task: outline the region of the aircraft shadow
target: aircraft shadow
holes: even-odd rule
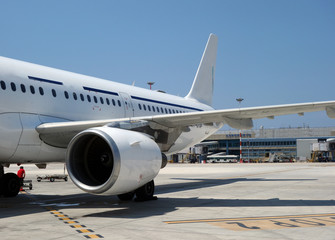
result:
[[[162,185],[158,186],[155,193],[158,194],[166,193],[183,191],[187,190],[191,190],[203,188],[212,187],[222,185],[232,184],[238,182],[278,182],[301,181],[314,181],[318,179],[276,179],[254,178],[240,178],[218,179],[208,179],[186,178],[173,178],[171,179],[180,180],[184,180],[186,181],[181,183],[181,182],[169,184]]]
[[[270,199],[211,199],[189,198],[188,199],[182,198],[159,198],[157,202],[137,203],[120,203],[115,209],[102,212],[84,215],[84,217],[94,217],[117,218],[142,218],[152,216],[164,215],[164,214],[175,211],[179,208],[186,207],[208,207],[278,207],[302,207],[306,206],[310,207],[315,206],[335,206],[335,200],[292,200]]]
[[[266,207],[319,206],[335,206],[335,200],[306,200],[300,199],[292,200],[288,200],[276,198],[270,199],[229,199],[191,198],[177,198],[178,194],[174,197],[159,197],[160,194],[198,189],[229,184],[246,181],[254,182],[257,181],[280,181],[284,182],[295,181],[313,181],[317,179],[275,179],[253,178],[211,179],[186,179],[179,178],[175,180],[185,180],[185,182],[162,185],[156,186],[157,201],[138,202],[130,201],[129,202],[119,201],[116,196],[98,196],[85,193],[65,195],[39,195],[29,194],[27,195],[21,194],[16,198],[9,201],[2,201],[9,199],[0,198],[0,219],[3,218],[31,214],[46,211],[49,206],[57,210],[66,212],[67,208],[79,208],[83,209],[88,208],[105,209],[106,211],[88,214],[84,214],[83,217],[125,218],[142,218],[152,216],[164,215],[164,214],[175,211],[179,208],[186,207],[258,207]]]

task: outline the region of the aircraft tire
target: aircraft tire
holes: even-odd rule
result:
[[[20,183],[19,179],[17,175],[13,173],[7,173],[2,177],[1,186],[1,191],[4,197],[13,197],[17,196],[20,190]]]
[[[0,198],[3,194],[2,191],[3,193],[2,188],[2,181],[4,174],[4,170],[3,166],[0,165]]]
[[[155,200],[158,198],[153,196],[155,188],[154,181],[152,180],[143,186],[139,188],[135,191],[136,195],[136,201],[142,201]]]
[[[129,192],[127,193],[118,195],[118,198],[122,201],[130,201],[134,198],[135,192]]]

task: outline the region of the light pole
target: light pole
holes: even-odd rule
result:
[[[240,163],[243,163],[242,154],[242,136],[241,129],[239,129],[239,133],[240,147]],[[240,111],[241,103],[241,102],[245,99],[241,98],[237,98],[236,100],[239,104],[239,109]]]
[[[239,104],[239,108],[241,104],[241,102],[245,99],[241,98],[238,98],[236,100]]]

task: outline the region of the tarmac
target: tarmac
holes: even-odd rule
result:
[[[115,239],[119,240],[128,239],[162,240],[181,239],[185,240],[222,239],[335,239],[335,163],[288,163],[238,164],[168,164],[155,179],[157,200],[142,202],[122,202],[115,196],[97,196],[84,193],[71,182],[57,179],[53,182],[46,180],[37,183],[36,175],[51,174],[63,174],[64,164],[52,164],[42,171],[33,165],[24,165],[28,179],[33,180],[33,190],[27,189],[14,198],[0,198],[0,239],[7,239]],[[18,172],[19,166],[14,165],[4,171]]]

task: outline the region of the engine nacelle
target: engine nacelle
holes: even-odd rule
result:
[[[156,142],[144,134],[137,132],[115,128],[107,127],[98,127],[89,129],[79,133],[73,138],[68,147],[66,159],[67,170],[72,181],[82,190],[92,194],[115,195],[126,193],[134,190],[142,186],[156,177],[162,165],[162,154]]]

